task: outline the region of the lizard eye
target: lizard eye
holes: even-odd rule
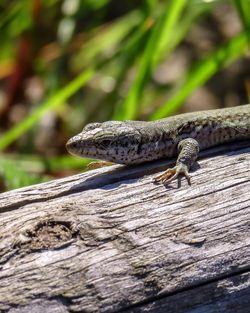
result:
[[[102,145],[107,146],[109,146],[111,144],[111,140],[107,139],[106,139],[102,141]]]

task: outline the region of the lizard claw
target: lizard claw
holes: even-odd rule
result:
[[[183,175],[185,176],[187,180],[189,185],[191,185],[190,177],[187,166],[181,163],[179,163],[179,164],[172,168],[167,169],[164,173],[154,178],[154,182],[157,183],[162,183],[165,185],[169,184],[171,182],[177,178],[181,175]]]

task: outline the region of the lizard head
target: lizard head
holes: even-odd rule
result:
[[[125,164],[136,163],[137,158],[139,161],[138,151],[141,135],[134,125],[135,125],[133,121],[107,121],[109,122],[87,124],[82,131],[82,132],[71,138],[66,145],[67,150],[72,154],[77,156],[98,159],[116,163]]]

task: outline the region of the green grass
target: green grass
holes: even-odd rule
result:
[[[243,32],[228,42],[224,47],[220,47],[206,58],[200,61],[188,72],[186,76],[177,88],[173,92],[173,96],[157,110],[152,115],[150,118],[153,120],[163,118],[172,114],[179,108],[181,107],[183,103],[196,89],[204,84],[213,75],[226,66],[231,63],[244,53],[248,47],[249,43],[248,36],[248,32]]]
[[[45,182],[52,179],[52,174],[54,173],[72,170],[84,171],[91,160],[87,159],[77,158],[72,158],[71,156],[67,155],[59,157],[45,157],[34,155],[8,154],[4,154],[0,156],[0,179],[7,189],[13,189],[42,182]],[[46,175],[43,173],[51,173],[50,175]]]
[[[250,1],[248,0],[235,0],[233,1],[236,8],[242,24],[246,31],[249,30],[250,26]]]
[[[250,1],[240,0],[225,1],[179,0],[160,1],[148,0],[134,7],[130,2],[124,2],[124,11],[117,13],[112,11],[112,2],[104,1],[97,6],[85,1],[79,2],[77,14],[70,16],[77,27],[71,42],[77,42],[79,48],[72,48],[69,42],[61,47],[55,31],[48,34],[59,52],[53,61],[46,61],[38,56],[33,65],[34,75],[45,81],[47,85],[46,94],[50,95],[38,105],[34,105],[23,120],[2,133],[0,139],[0,150],[4,153],[0,157],[0,171],[5,186],[10,189],[50,179],[53,174],[69,170],[84,170],[88,160],[63,155],[56,157],[35,156],[32,152],[35,145],[27,134],[37,134],[39,122],[50,111],[54,111],[56,115],[62,117],[63,123],[61,130],[66,138],[70,137],[86,123],[96,119],[116,119],[120,120],[144,118],[151,120],[162,118],[175,113],[185,102],[189,96],[221,70],[244,56],[249,45],[250,23]],[[185,40],[191,30],[208,18],[221,3],[228,3],[237,13],[243,30],[223,43],[217,45],[206,56],[201,55],[184,71],[184,76],[168,85],[157,86],[154,80],[154,74],[159,65],[171,59],[179,47],[185,44]],[[14,44],[24,31],[32,33],[36,27],[30,16],[25,22],[24,18],[29,12],[30,8],[24,8],[14,1],[14,5],[6,6],[6,11],[1,14],[2,31],[0,36],[1,42],[0,66],[5,64],[6,58],[14,58],[15,45]],[[49,22],[57,28],[64,16],[60,17],[56,14],[60,1],[45,0],[45,15]],[[104,93],[100,87],[104,79],[114,80],[113,91]],[[39,48],[44,49],[41,38],[34,39],[34,45],[41,44]],[[10,144],[12,153],[7,155]],[[111,13],[111,18],[106,17]],[[20,24],[20,29],[15,25]],[[151,100],[152,106],[148,107]]]
[[[59,106],[64,104],[64,102],[83,86],[89,80],[93,77],[94,73],[94,69],[88,69],[81,74],[72,81],[65,87],[60,90],[43,103],[28,116],[28,117],[5,133],[0,139],[0,151],[7,147],[14,141],[19,137],[25,133],[30,129],[50,110],[52,110]]]
[[[137,74],[131,87],[122,105],[119,113],[114,116],[114,119],[135,119],[138,113],[140,105],[140,100],[142,93],[147,81],[153,70],[158,63],[162,56],[162,54],[166,47],[172,46],[171,40],[173,39],[172,33],[176,24],[180,18],[182,12],[185,7],[186,1],[184,0],[170,0],[168,6],[163,7],[163,13],[158,18],[154,20],[154,26],[152,29],[145,46],[142,54],[140,57],[138,64]]]

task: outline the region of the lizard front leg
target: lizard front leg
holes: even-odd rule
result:
[[[172,168],[167,169],[164,173],[156,177],[154,180],[156,183],[160,182],[164,184],[168,184],[175,179],[181,175],[185,176],[190,186],[191,183],[190,180],[189,170],[192,165],[196,160],[198,156],[199,150],[199,145],[197,141],[195,139],[191,138],[186,138],[188,139],[181,140],[178,145],[178,156],[177,160],[176,165]]]

